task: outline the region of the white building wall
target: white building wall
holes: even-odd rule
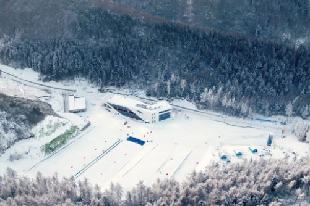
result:
[[[68,96],[68,108],[69,112],[74,110],[74,96],[73,95],[71,96],[72,95]]]
[[[150,123],[154,123],[159,122],[159,116],[160,116],[159,112],[160,112],[171,109],[173,108],[165,107],[161,109],[151,110],[144,110],[138,109],[135,107],[126,107],[128,108],[132,111],[136,113],[137,115],[143,119],[143,121]],[[124,107],[126,106],[124,105],[123,105]],[[139,110],[140,112],[137,111]]]

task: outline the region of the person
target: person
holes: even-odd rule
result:
[[[282,133],[282,138],[285,138],[285,134],[284,136],[285,130],[283,128]]]

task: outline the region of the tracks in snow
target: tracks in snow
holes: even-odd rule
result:
[[[178,167],[173,173],[171,177],[174,178],[176,174],[180,171],[183,165],[188,158],[192,152],[192,150],[191,150],[179,165]]]
[[[123,141],[119,139],[116,142],[101,154],[94,159],[83,168],[77,172],[77,173],[73,175],[74,179],[76,179],[82,175],[84,173],[96,163],[105,156],[109,153],[115,148]]]
[[[0,70],[0,73],[2,73],[8,76],[13,80],[18,81],[22,81],[22,83],[27,84],[28,86],[32,86],[35,85],[51,89],[60,90],[70,92],[76,92],[76,90],[71,89],[67,89],[63,88],[55,87],[48,85],[35,82],[24,79],[12,74],[11,74],[7,72],[2,71],[4,70]],[[28,84],[32,84],[34,85],[30,85]]]
[[[133,169],[147,156],[156,148],[158,147],[158,143],[157,145],[153,147],[150,151],[147,152],[149,153],[147,153],[138,161],[129,169],[121,176],[124,177],[125,176]]]

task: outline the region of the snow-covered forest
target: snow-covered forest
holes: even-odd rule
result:
[[[310,0],[237,0],[180,0],[0,0],[0,206],[145,206],[274,205],[310,205],[310,167],[309,160],[310,130]],[[172,108],[161,111],[153,104],[146,113],[152,116],[169,113],[169,118],[154,124],[133,118],[132,114],[142,113],[140,108],[130,111],[131,100],[137,106],[149,105],[164,99]],[[75,99],[84,99],[81,113],[68,114],[69,96],[73,95],[73,107]],[[120,105],[120,110],[105,107],[115,95],[124,95],[124,105]],[[144,142],[142,146],[128,140],[130,136]]]
[[[310,6],[309,1],[305,0],[242,0],[237,1],[231,0],[219,0],[215,1],[197,0],[159,0],[155,2],[151,0],[112,0],[112,1],[131,8],[165,18],[173,21],[180,22],[198,27],[204,27],[227,33],[231,33],[248,36],[248,37],[269,40],[273,40],[290,45],[297,45],[302,44],[309,45],[309,25],[310,17],[309,12]]]
[[[243,163],[221,167],[215,163],[203,172],[195,172],[190,175],[187,181],[182,184],[174,180],[167,179],[159,180],[151,187],[145,186],[142,181],[134,187],[131,191],[124,192],[120,184],[111,184],[109,189],[102,193],[98,186],[91,185],[86,179],[82,181],[76,182],[72,179],[60,179],[57,174],[51,177],[45,177],[39,172],[35,178],[31,179],[26,177],[19,176],[15,171],[8,169],[5,175],[0,177],[0,205],[54,206],[56,205],[69,206],[80,205],[103,206],[122,206],[120,205],[133,206],[152,205],[156,206],[173,205],[178,206],[195,205],[293,205],[310,204],[309,200],[310,192],[310,171],[308,158],[303,158],[289,164],[284,160],[273,160],[247,161]]]
[[[31,132],[31,128],[44,119],[48,115],[53,115],[55,114],[50,105],[37,100],[31,100],[22,98],[6,96],[6,95],[0,93],[0,155],[8,148],[16,142],[20,140],[30,138],[34,136]]]
[[[134,18],[120,8],[111,10],[104,5],[81,1],[74,3],[66,1],[51,1],[47,3],[18,0],[14,4],[1,2],[1,19],[6,19],[0,27],[1,44],[0,49],[0,61],[4,64],[8,64],[18,67],[30,67],[41,73],[43,78],[47,80],[53,79],[57,80],[79,76],[86,77],[92,82],[102,87],[110,85],[144,88],[152,96],[172,98],[185,98],[195,102],[201,107],[237,115],[246,116],[254,112],[268,115],[283,114],[281,115],[309,117],[310,112],[309,108],[310,78],[310,63],[309,50],[307,46],[292,47],[269,41],[256,40],[246,37],[225,34],[200,28],[195,28],[149,16],[143,20],[137,14]],[[19,6],[24,12],[20,14]],[[53,15],[49,10],[53,8]]]

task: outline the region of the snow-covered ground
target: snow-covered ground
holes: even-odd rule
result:
[[[196,112],[196,106],[184,100],[174,100],[173,104],[181,107],[175,107],[172,118],[156,124],[145,124],[117,115],[107,112],[101,105],[113,95],[113,91],[105,93],[99,93],[97,88],[83,80],[60,82],[48,82],[43,84],[55,87],[76,90],[77,96],[86,96],[88,109],[86,113],[70,114],[63,113],[63,90],[49,88],[49,96],[36,94],[43,91],[44,87],[27,83],[19,80],[19,84],[3,73],[0,80],[0,86],[13,84],[20,91],[28,91],[21,94],[27,97],[38,98],[51,104],[61,118],[49,117],[34,129],[37,138],[29,140],[24,140],[16,144],[0,157],[0,174],[4,172],[6,167],[10,167],[18,171],[20,175],[34,176],[38,171],[50,176],[56,172],[61,176],[69,177],[76,174],[84,168],[88,168],[76,179],[88,178],[94,184],[100,185],[103,189],[107,187],[111,181],[120,183],[127,191],[141,180],[148,184],[154,183],[157,178],[173,178],[182,181],[194,170],[203,170],[209,163],[216,162],[223,164],[229,164],[219,158],[219,151],[225,151],[231,162],[241,162],[246,159],[251,160],[262,158],[286,158],[290,161],[301,156],[309,155],[309,145],[298,142],[296,138],[287,132],[285,138],[281,138],[282,130],[288,130],[290,125],[282,125],[278,122],[261,122],[248,119],[241,119],[212,112]],[[46,157],[40,151],[40,147],[73,125],[83,126],[88,120],[92,125],[71,141],[69,145],[53,155]],[[30,81],[42,84],[38,79],[39,75],[30,69],[18,70],[5,66],[0,65],[0,69]],[[134,98],[145,97],[142,91],[117,90],[117,92],[131,95]],[[142,146],[125,140],[128,135],[145,140],[146,144]],[[45,131],[49,125],[53,125],[58,122],[64,123],[52,135]],[[274,133],[274,146],[266,148],[268,133]],[[20,153],[24,156],[20,160],[10,161],[10,154]],[[259,149],[257,154],[252,154],[249,149],[252,144]],[[243,154],[240,158],[234,155],[234,150],[241,150]],[[0,92],[10,92],[7,86]],[[118,143],[112,150],[111,147],[114,143]],[[279,116],[271,119],[278,120]],[[124,125],[125,120],[128,124]],[[50,135],[41,135],[46,133]]]
[[[45,91],[39,89],[24,85],[21,85],[20,82],[15,82],[10,79],[2,78],[1,77],[0,86],[0,92],[9,96],[13,96],[24,97],[28,99],[35,99],[39,97],[45,96],[49,96],[49,94]]]

